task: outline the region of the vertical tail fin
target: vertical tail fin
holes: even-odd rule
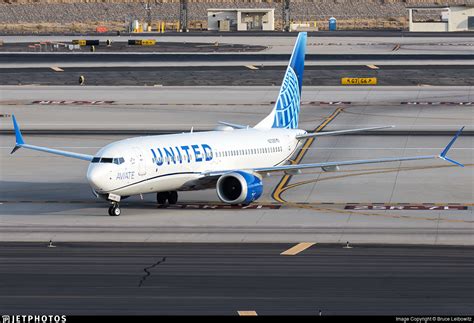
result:
[[[304,66],[305,53],[307,36],[307,32],[300,32],[297,39],[284,77],[277,100],[273,109],[269,115],[255,126],[254,128],[260,129],[281,128],[295,129],[298,128],[298,122],[300,107]]]

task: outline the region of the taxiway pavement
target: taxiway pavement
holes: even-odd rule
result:
[[[143,201],[136,197],[123,201],[123,215],[114,219],[106,215],[106,203],[94,199],[85,179],[87,163],[25,150],[9,155],[13,142],[9,114],[15,113],[25,132],[36,130],[50,131],[49,135],[24,135],[28,142],[92,154],[105,144],[129,136],[119,131],[130,130],[144,134],[148,131],[189,131],[192,125],[196,131],[212,129],[221,120],[250,125],[268,114],[278,91],[277,87],[184,87],[180,88],[104,87],[2,87],[2,117],[0,193],[0,233],[4,241],[111,241],[268,242],[296,242],[307,241],[341,243],[347,241],[358,243],[397,243],[443,245],[473,245],[473,153],[471,87],[426,87],[375,88],[307,87],[304,92],[300,126],[311,131],[337,113],[322,131],[392,124],[399,133],[381,132],[371,134],[320,138],[305,150],[304,162],[434,154],[439,153],[460,126],[466,125],[466,134],[460,137],[450,154],[455,159],[466,164],[465,168],[455,167],[440,160],[347,167],[338,172],[322,172],[318,169],[293,178],[276,192],[282,176],[273,176],[264,180],[265,192],[260,202],[248,209],[228,210],[220,204],[214,190],[182,193],[179,208],[156,208],[153,195],[145,195]],[[30,104],[35,100],[110,100],[115,102],[103,104]],[[101,129],[111,131],[89,136],[82,134],[68,134],[68,129],[87,130]]]

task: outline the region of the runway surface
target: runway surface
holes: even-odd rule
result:
[[[318,315],[319,310],[324,315],[472,315],[473,289],[474,251],[472,247],[417,247],[372,245],[354,245],[350,250],[338,245],[314,245],[294,256],[280,255],[294,245],[290,244],[137,244],[64,243],[57,242],[54,248],[47,248],[47,243],[1,243],[0,248],[0,274],[2,287],[0,291],[0,311],[4,314],[55,314],[174,315],[210,314],[237,315],[239,311],[254,311],[259,315]]]
[[[78,85],[79,76],[83,76],[87,85],[114,86],[218,86],[224,85],[235,86],[265,86],[278,85],[287,65],[243,65],[239,66],[191,66],[173,67],[169,66],[127,67],[61,67],[61,71],[55,71],[51,67],[29,68],[0,68],[0,85],[24,85],[28,84],[47,85]],[[378,85],[387,86],[434,85],[459,86],[474,85],[474,65],[434,65],[424,66],[402,65],[377,65],[374,69],[373,65],[328,66],[307,66],[305,70],[305,79],[304,86],[336,86],[341,84],[341,79],[346,77],[357,78],[377,78]]]
[[[127,199],[122,204],[123,215],[114,219],[106,215],[107,204],[93,197],[85,179],[87,163],[25,150],[9,155],[14,140],[9,117],[0,118],[1,129],[5,131],[1,137],[0,210],[1,234],[4,241],[100,241],[263,242],[295,242],[308,241],[338,243],[349,241],[356,243],[398,243],[444,245],[473,245],[473,150],[472,87],[375,87],[353,88],[331,87],[306,87],[303,92],[301,127],[310,131],[324,131],[395,124],[397,133],[381,132],[370,134],[320,138],[293,157],[303,163],[327,161],[434,154],[439,154],[455,132],[464,124],[466,134],[460,137],[449,156],[467,165],[463,168],[453,166],[440,160],[347,167],[338,172],[322,172],[316,169],[284,181],[282,175],[264,179],[264,196],[250,208],[229,210],[219,202],[214,190],[181,193],[178,208],[157,208],[153,194]],[[189,131],[193,125],[196,131],[213,129],[219,120],[251,125],[265,116],[271,109],[279,87],[6,87],[2,89],[2,115],[15,114],[25,132],[39,130],[51,134],[25,135],[27,142],[91,154],[107,143],[127,137],[155,131]],[[67,100],[100,100],[94,102],[72,102]],[[93,136],[84,134],[84,130],[98,133]],[[71,134],[71,130],[81,130],[83,134]]]

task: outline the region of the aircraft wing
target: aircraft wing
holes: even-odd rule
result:
[[[89,161],[92,161],[93,156],[89,155],[71,152],[60,150],[44,147],[31,145],[25,143],[15,117],[16,116],[12,115],[13,123],[15,132],[16,142],[14,147],[11,153],[12,154],[19,149],[23,148],[40,151],[44,152],[63,156],[73,158]]]
[[[374,159],[360,160],[340,161],[320,163],[289,165],[276,166],[265,168],[258,168],[254,169],[255,172],[259,172],[266,173],[270,172],[289,171],[296,171],[311,168],[324,168],[340,166],[355,165],[364,164],[379,163],[401,161],[417,160],[428,159],[433,159],[439,157],[435,155],[430,155],[428,156],[400,157],[401,158],[388,158]]]
[[[438,155],[415,156],[409,157],[399,157],[389,158],[371,159],[359,160],[339,161],[307,164],[287,165],[266,167],[250,169],[248,170],[259,173],[284,172],[288,172],[294,174],[299,174],[299,171],[304,169],[319,168],[327,168],[339,166],[357,165],[400,161],[421,160],[440,158],[459,166],[464,167],[464,165],[447,157],[447,154],[454,143],[463,131],[464,127],[462,127],[451,140],[442,152]],[[235,170],[226,170],[228,171],[211,172],[204,174],[206,176],[218,176]]]

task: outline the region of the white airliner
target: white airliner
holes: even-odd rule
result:
[[[447,157],[447,152],[461,133],[462,127],[440,155],[386,158],[379,159],[340,161],[308,164],[288,165],[287,162],[307,138],[319,136],[344,134],[384,128],[388,127],[377,127],[318,133],[308,133],[304,130],[298,129],[298,125],[307,33],[299,33],[275,106],[268,116],[253,127],[221,122],[221,127],[214,131],[153,136],[131,138],[111,143],[100,150],[93,156],[25,144],[15,117],[12,115],[16,138],[16,144],[12,153],[21,148],[26,148],[83,160],[90,162],[87,174],[87,179],[96,195],[110,202],[109,215],[118,216],[121,212],[119,205],[120,200],[128,196],[146,193],[157,193],[157,204],[176,204],[178,199],[178,191],[198,190],[216,188],[218,196],[223,203],[247,205],[261,197],[263,189],[262,178],[273,172],[284,172],[298,175],[302,169],[319,168],[326,170],[336,170],[339,166],[363,164],[441,158],[463,167],[463,165]]]

